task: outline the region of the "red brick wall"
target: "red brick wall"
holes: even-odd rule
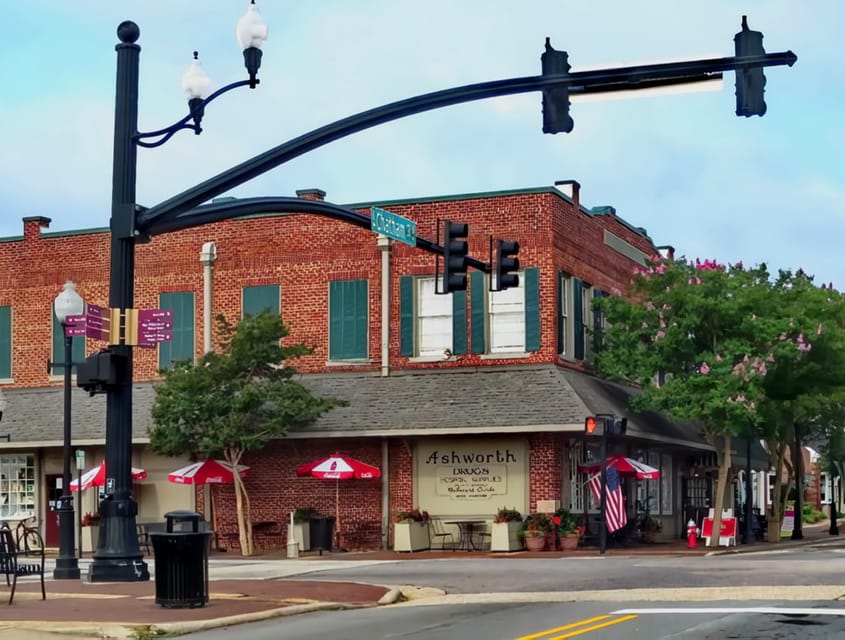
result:
[[[534,433],[529,440],[530,445],[529,460],[529,512],[536,512],[538,500],[559,500],[563,504],[561,499],[562,481],[562,463],[563,449],[562,436],[557,433]]]
[[[214,314],[222,313],[236,321],[240,315],[242,286],[279,283],[282,291],[282,314],[291,329],[290,341],[302,341],[316,348],[314,354],[303,358],[296,365],[303,372],[325,371],[328,357],[328,281],[363,277],[369,281],[369,365],[354,365],[356,370],[380,367],[380,253],[374,233],[318,215],[278,215],[226,221],[156,237],[149,243],[136,246],[135,307],[145,309],[156,308],[161,292],[189,291],[195,293],[196,313],[195,343],[198,356],[202,352],[203,271],[198,254],[204,242],[215,241],[219,257],[214,265]],[[614,216],[588,216],[554,193],[543,191],[429,202],[389,204],[390,211],[418,222],[418,236],[436,240],[437,219],[461,220],[471,225],[470,254],[488,261],[489,236],[519,241],[521,265],[540,268],[542,348],[528,357],[528,362],[556,362],[557,270],[565,270],[606,291],[624,290],[635,264],[604,245],[602,235],[604,227],[649,254],[652,250],[649,240],[632,232]],[[110,240],[106,231],[38,235],[39,221],[25,222],[25,238],[0,242],[0,305],[13,304],[14,386],[51,385],[44,363],[50,358],[52,321],[51,304],[66,279],[74,280],[81,295],[90,303],[107,307]],[[412,363],[399,356],[400,324],[398,287],[401,276],[408,274],[434,274],[434,255],[394,242],[391,257],[391,367],[489,366],[508,362],[467,355],[460,362]],[[135,379],[154,379],[158,368],[157,349],[135,349]],[[92,352],[106,345],[88,339],[87,352]],[[332,366],[332,372],[352,368]]]

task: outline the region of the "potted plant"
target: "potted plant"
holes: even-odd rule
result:
[[[576,550],[580,536],[577,529],[577,524],[575,516],[566,508],[559,508],[554,514],[552,519],[555,526],[558,539],[559,547],[564,550]]]
[[[545,514],[534,513],[527,516],[524,520],[520,529],[520,535],[524,540],[526,549],[530,551],[540,551],[544,549],[546,545],[546,535],[553,531],[553,526],[551,518]]]
[[[406,551],[410,552],[430,549],[429,522],[429,514],[425,511],[416,508],[409,511],[398,511],[394,519],[394,538],[393,542],[395,551]]]
[[[499,508],[494,518],[491,528],[491,538],[490,551],[513,551],[520,550],[522,547],[519,534],[523,518],[518,510],[510,508]]]
[[[312,515],[316,513],[316,510],[312,508],[301,508],[295,510],[293,514],[293,533],[294,539],[298,544],[298,551],[310,551],[310,520]]]

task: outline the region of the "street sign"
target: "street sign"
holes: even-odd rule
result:
[[[70,315],[65,318],[65,335],[69,337],[84,336],[86,335],[86,315]]]
[[[152,310],[138,310],[138,339],[137,343],[139,347],[153,348],[160,342],[173,340],[173,311],[169,309],[154,309]]]
[[[111,323],[110,316],[110,309],[90,304],[86,304],[86,330],[85,335],[90,338],[105,341],[110,341],[110,327]]]
[[[402,217],[390,212],[377,207],[371,207],[371,228],[374,232],[379,233],[412,246],[416,246],[417,239],[415,222]]]

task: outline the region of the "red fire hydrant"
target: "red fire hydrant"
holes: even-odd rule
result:
[[[687,525],[688,544],[688,548],[697,548],[697,533],[698,531],[695,523],[691,518]]]

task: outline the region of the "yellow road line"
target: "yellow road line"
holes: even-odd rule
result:
[[[548,640],[561,640],[606,627],[621,623],[639,617],[636,615],[630,615],[615,619],[571,632],[569,633],[551,638]]]
[[[546,630],[533,634],[518,638],[515,640],[534,640],[537,638],[561,631],[603,620],[605,620],[611,616],[608,615],[603,615],[585,620]]]

